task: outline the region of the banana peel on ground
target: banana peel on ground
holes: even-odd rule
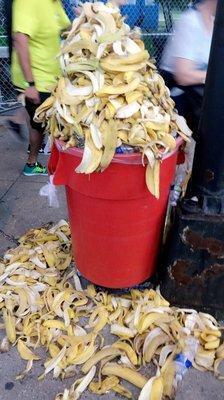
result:
[[[133,394],[124,382],[130,383],[139,389],[139,400],[173,398],[176,388],[175,356],[186,350],[190,340],[194,343],[195,355],[192,361],[193,367],[202,371],[213,371],[217,379],[224,379],[219,368],[224,359],[224,348],[221,326],[211,315],[188,309],[179,309],[171,306],[161,295],[159,289],[142,291],[135,289],[128,294],[121,296],[96,291],[92,284],[84,291],[73,265],[70,270],[71,252],[71,233],[67,222],[62,220],[56,225],[32,229],[20,238],[18,247],[7,250],[0,263],[0,313],[3,318],[5,336],[0,344],[0,352],[10,351],[10,345],[17,346],[19,356],[27,363],[25,369],[16,378],[22,380],[32,371],[32,365],[40,360],[38,349],[43,346],[46,350],[43,372],[38,379],[44,379],[47,374],[53,374],[55,379],[74,376],[78,369],[83,377],[55,399],[78,399],[87,388],[98,396],[112,390],[122,397],[133,398]],[[156,376],[151,376],[147,372],[150,361],[158,366]],[[104,340],[108,327],[113,335],[110,342],[105,345]],[[58,258],[66,262],[62,268],[57,262]]]

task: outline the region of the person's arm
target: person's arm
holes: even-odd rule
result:
[[[206,77],[207,71],[201,71],[196,69],[196,67],[195,62],[187,59],[177,58],[176,57],[175,64],[175,77],[178,84],[184,86],[196,85],[201,84],[205,84]]]
[[[39,27],[39,21],[37,17],[39,8],[39,4],[38,0],[13,0],[12,19],[12,25],[13,43],[15,50],[17,53],[19,62],[24,76],[24,80],[28,82],[33,82],[34,80],[31,66],[29,48],[29,43],[30,39],[35,37],[35,35],[38,31]],[[31,86],[25,90],[25,96],[30,100],[36,104],[40,103],[39,93],[35,87]]]
[[[25,34],[18,32],[14,33],[13,37],[14,41],[14,46],[17,53],[24,77],[27,82],[32,82],[34,81],[34,77],[33,77],[31,65],[29,51],[29,36]],[[38,92],[34,85],[29,87],[25,89],[25,96],[29,99],[36,104],[40,104],[40,97]]]
[[[185,86],[204,84],[206,77],[206,70],[200,70],[197,68],[198,58],[198,48],[204,44],[197,41],[201,41],[201,37],[198,33],[198,21],[197,17],[194,12],[185,12],[177,24],[174,33],[172,45],[172,55],[174,63],[174,69],[173,73],[178,84]]]

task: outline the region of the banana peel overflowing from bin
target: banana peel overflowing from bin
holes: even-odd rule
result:
[[[139,400],[172,398],[176,388],[175,361],[177,355],[186,351],[190,342],[194,342],[195,349],[191,360],[193,367],[203,371],[213,371],[218,378],[223,379],[218,367],[224,359],[224,345],[220,325],[211,315],[188,309],[181,309],[173,307],[162,297],[159,290],[131,290],[129,294],[121,296],[97,291],[92,284],[83,290],[74,267],[70,270],[71,254],[70,229],[66,221],[61,221],[56,225],[33,229],[20,239],[18,247],[7,251],[0,261],[0,313],[4,319],[0,329],[5,329],[5,336],[0,344],[0,352],[8,352],[11,345],[16,346],[20,356],[27,364],[25,369],[16,379],[24,379],[30,371],[34,363],[40,360],[38,349],[43,346],[48,353],[40,379],[44,379],[49,374],[53,374],[54,378],[66,378],[75,376],[81,372],[81,377],[68,389],[56,396],[56,400],[69,400],[78,399],[86,389],[100,396],[112,391],[125,398],[133,398],[132,392],[126,386],[127,381],[139,389]],[[155,376],[148,376],[146,368],[153,361],[157,369]],[[110,342],[105,346],[105,335],[108,335],[108,327],[111,333]]]
[[[65,148],[80,146],[84,147],[82,163],[77,167],[76,172],[89,174],[95,171],[103,171],[109,166],[118,147],[125,145],[133,147],[134,151],[142,152],[143,158],[147,160],[146,173],[146,182],[149,190],[157,199],[159,195],[160,163],[165,154],[172,151],[176,148],[176,136],[181,135],[185,140],[189,140],[191,133],[184,119],[176,113],[174,103],[166,86],[163,79],[159,74],[154,63],[140,38],[141,32],[137,29],[131,30],[120,13],[119,9],[108,2],[105,6],[102,2],[90,3],[86,2],[80,7],[81,15],[74,20],[71,30],[66,33],[60,56],[62,75],[53,89],[52,94],[39,108],[36,113],[35,120],[46,125],[46,130],[50,132],[52,138],[58,138],[62,140]]]

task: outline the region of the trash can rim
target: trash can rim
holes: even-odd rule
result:
[[[112,163],[129,164],[142,164],[142,153],[138,152],[139,153],[127,154],[116,154],[113,158]],[[83,150],[75,147],[70,148],[66,149],[63,149],[63,145],[65,145],[65,143],[59,139],[55,139],[55,143],[57,147],[57,148],[60,152],[69,154],[79,156],[82,158]],[[162,160],[164,160],[168,158],[178,151],[179,147],[183,144],[184,140],[180,137],[176,138],[176,147],[173,151],[169,152],[163,156]]]

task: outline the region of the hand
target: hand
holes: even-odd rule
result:
[[[37,90],[35,86],[31,86],[29,87],[25,90],[25,94],[24,92],[26,98],[32,102],[37,105],[41,103],[39,92]]]

